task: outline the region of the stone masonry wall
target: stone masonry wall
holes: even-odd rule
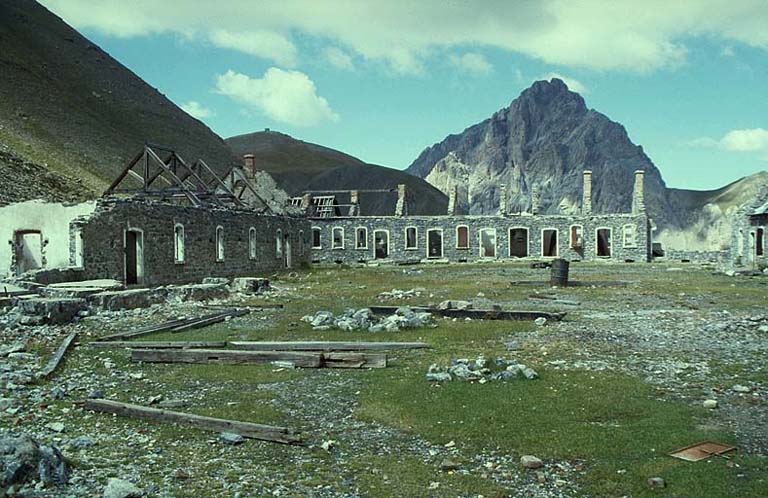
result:
[[[573,216],[559,215],[456,216],[408,217],[355,217],[311,220],[312,228],[320,230],[321,247],[312,249],[312,261],[326,263],[347,263],[374,261],[374,230],[388,230],[390,246],[389,260],[397,262],[427,259],[427,229],[439,229],[443,231],[443,258],[436,258],[456,262],[495,259],[499,260],[512,259],[509,254],[509,230],[513,228],[528,228],[528,259],[542,259],[542,230],[555,228],[558,232],[558,257],[585,261],[604,260],[622,262],[629,260],[640,262],[650,261],[650,228],[647,216],[642,213],[637,215],[626,214]],[[496,230],[496,258],[482,258],[480,251],[480,231],[487,228]],[[611,228],[611,257],[597,257],[597,228]],[[570,229],[572,225],[581,225],[583,229],[582,249],[578,251],[571,248],[571,234]],[[457,249],[457,226],[468,226],[469,248]],[[405,231],[407,227],[417,227],[417,244],[415,249],[405,249]],[[332,248],[332,230],[338,227],[344,229],[344,248]],[[365,227],[367,231],[367,248],[356,249],[356,231],[357,227]],[[625,225],[634,226],[635,244],[624,246],[623,229]]]
[[[87,220],[78,220],[83,242],[83,279],[109,278],[125,281],[125,255],[124,244],[126,230],[140,230],[143,234],[143,260],[144,272],[143,285],[156,285],[195,282],[207,277],[259,276],[285,267],[285,257],[278,256],[276,239],[278,232],[289,236],[293,267],[307,263],[310,253],[310,225],[307,219],[257,214],[251,212],[223,209],[208,209],[147,202],[116,200],[100,201],[97,211]],[[175,261],[174,244],[174,228],[177,223],[184,226],[184,263]],[[216,249],[216,230],[219,225],[224,229],[224,260],[218,261]],[[252,226],[256,230],[255,258],[251,258],[249,252],[249,232]]]

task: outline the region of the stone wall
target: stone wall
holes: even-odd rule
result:
[[[291,266],[295,267],[307,262],[310,254],[310,224],[305,218],[266,215],[245,211],[177,206],[170,204],[111,199],[100,201],[96,211],[90,218],[77,220],[72,232],[79,231],[82,237],[82,259],[84,279],[108,278],[126,281],[126,234],[131,231],[139,234],[143,241],[143,275],[138,283],[144,285],[157,285],[200,281],[206,277],[257,276],[287,267],[286,257],[277,254],[277,236],[282,235],[283,253],[290,244]],[[184,226],[184,262],[176,261],[174,228],[178,225]],[[216,235],[218,226],[223,230],[223,258],[218,257]],[[254,253],[250,253],[249,234],[255,228]]]
[[[650,230],[648,218],[644,213],[638,214],[590,215],[577,216],[557,215],[458,216],[362,217],[349,217],[311,220],[312,228],[320,230],[320,247],[312,247],[312,261],[326,263],[351,263],[375,260],[374,231],[384,231],[389,234],[389,260],[398,262],[434,259],[456,262],[467,261],[514,259],[510,256],[510,228],[523,228],[528,230],[528,259],[545,259],[542,254],[542,235],[544,229],[556,229],[558,234],[557,256],[567,259],[588,261],[603,260],[623,262],[629,260],[641,262],[650,260]],[[495,256],[488,257],[481,255],[480,234],[483,229],[496,229]],[[611,232],[611,257],[597,256],[597,232],[598,228],[608,228]],[[441,230],[443,235],[442,254],[435,257],[428,257],[427,230]],[[582,238],[582,248],[578,250],[571,248],[571,228],[574,224],[583,227]],[[457,229],[460,225],[468,227],[468,248],[458,248]],[[406,249],[406,227],[416,227],[416,248]],[[361,227],[367,229],[366,242],[362,248],[356,248],[356,230]],[[634,244],[623,244],[623,226],[631,226],[634,231]],[[343,229],[343,247],[333,247],[333,229]]]

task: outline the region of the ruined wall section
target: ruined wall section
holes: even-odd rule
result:
[[[453,262],[518,259],[510,256],[510,229],[521,228],[528,230],[528,259],[545,259],[542,250],[543,231],[547,229],[557,229],[557,257],[571,260],[624,262],[628,260],[642,262],[650,261],[650,227],[647,215],[641,213],[579,216],[561,215],[456,216],[416,217],[353,217],[311,220],[312,227],[320,230],[320,248],[312,248],[312,261],[319,263],[344,263],[367,262],[375,259],[374,230],[385,230],[389,235],[389,260],[397,262],[433,259],[441,259]],[[443,258],[428,258],[427,231],[432,229],[443,230]],[[480,233],[484,229],[496,229],[495,256],[489,258],[481,254]],[[611,257],[597,256],[597,231],[600,227],[610,229],[611,239]],[[571,248],[571,229],[574,225],[582,227],[582,248],[578,250]],[[417,227],[417,243],[415,249],[406,249],[406,231],[407,227]],[[468,249],[458,248],[458,226],[468,226]],[[367,229],[367,240],[364,248],[356,248],[356,232],[361,226]],[[342,228],[344,237],[343,247],[333,247],[333,228]],[[624,244],[624,226],[630,226],[634,235],[632,243]]]
[[[244,211],[187,207],[158,203],[111,199],[100,201],[95,213],[88,220],[77,220],[82,239],[83,279],[109,278],[125,281],[125,235],[127,230],[140,230],[143,236],[143,285],[156,285],[195,282],[207,277],[257,276],[285,268],[285,257],[277,254],[277,236],[289,236],[292,267],[307,263],[310,253],[310,224],[305,218],[265,215]],[[184,226],[184,262],[175,262],[174,228],[177,224]],[[224,259],[217,258],[216,231],[219,226],[223,228]],[[249,245],[249,231],[255,227],[255,257],[251,257]],[[283,239],[283,252],[287,248]]]

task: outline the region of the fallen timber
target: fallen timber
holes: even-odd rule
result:
[[[566,316],[566,312],[521,311],[493,310],[463,309],[441,309],[429,307],[425,307],[411,306],[410,309],[416,312],[426,312],[445,317],[452,318],[468,318],[482,320],[509,320],[532,321],[538,318],[543,318],[553,321],[560,321]],[[399,307],[391,306],[371,306],[370,309],[375,314],[392,314],[396,312]]]
[[[77,335],[76,332],[68,335],[61,344],[54,355],[40,373],[41,377],[46,378],[53,374],[63,359],[66,353],[74,341]]]
[[[331,353],[288,351],[268,351],[189,349],[176,350],[162,349],[132,349],[131,354],[131,360],[136,362],[157,363],[212,363],[235,364],[262,364],[276,362],[291,362],[295,367],[308,368],[385,368],[387,364],[387,355],[383,353]]]
[[[200,348],[208,349],[223,348],[227,346],[226,341],[94,341],[87,344],[88,346],[98,348],[115,348],[138,349],[177,349]]]
[[[285,444],[298,445],[303,444],[301,438],[292,431],[286,428],[239,421],[228,420],[177,412],[103,399],[86,399],[82,403],[83,408],[94,411],[115,414],[121,416],[188,425],[196,428],[220,432],[233,432],[248,438]]]
[[[99,341],[110,341],[147,335],[152,333],[169,331],[174,332],[179,332],[185,330],[204,327],[216,323],[224,321],[230,317],[237,317],[245,315],[252,311],[248,309],[231,309],[221,312],[194,318],[174,320],[133,330],[109,335],[99,338]]]
[[[311,341],[307,342],[295,341],[270,342],[258,341],[232,341],[227,344],[237,349],[248,350],[273,351],[368,351],[406,349],[425,349],[432,348],[428,344],[421,342],[354,342],[332,341]]]

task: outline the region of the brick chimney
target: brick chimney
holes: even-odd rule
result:
[[[538,184],[533,184],[531,192],[531,214],[536,215],[539,213],[540,203],[540,189]]]
[[[500,184],[499,200],[499,215],[504,216],[507,214],[507,189],[505,184]]]
[[[632,203],[632,214],[640,214],[645,212],[644,195],[644,170],[636,170],[635,173]]]
[[[582,215],[592,215],[592,170],[584,170],[583,175],[583,184],[582,207]]]
[[[398,197],[396,206],[395,211],[395,216],[407,216],[408,214],[406,192],[406,184],[398,184]]]
[[[247,176],[251,178],[255,177],[257,171],[255,157],[253,154],[244,154],[243,157],[243,167],[245,172]]]

